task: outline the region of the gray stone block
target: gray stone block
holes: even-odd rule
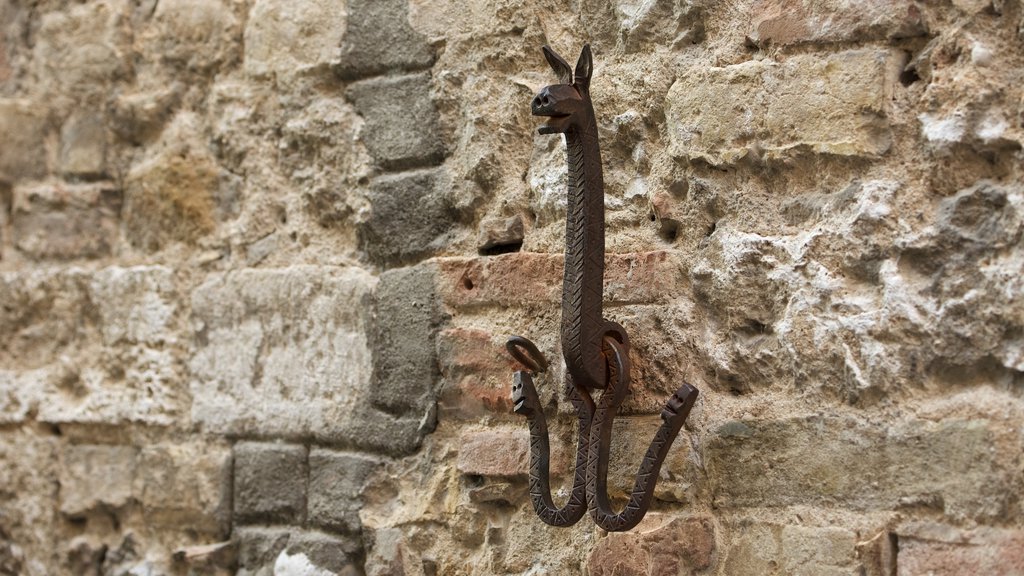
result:
[[[341,47],[341,63],[337,71],[342,77],[348,79],[373,75],[394,70],[407,70],[427,68],[434,60],[433,52],[422,35],[411,28],[408,22],[408,0],[350,0],[348,4],[348,18],[346,35]]]
[[[347,94],[357,111],[366,120],[360,136],[377,163],[386,169],[406,169],[418,166],[436,165],[442,161],[445,152],[439,128],[437,111],[431,96],[431,86],[429,72],[392,77],[379,77],[355,83],[349,87]]]
[[[235,538],[239,545],[238,576],[270,576],[281,573],[291,574],[324,573],[352,576],[360,573],[355,566],[355,562],[362,554],[362,547],[360,543],[351,539],[334,537],[314,532],[303,532],[296,529],[264,528],[250,528],[236,529]]]
[[[240,443],[234,447],[234,517],[238,523],[267,522],[296,523],[300,524],[304,521],[306,508],[307,450],[304,446],[277,444],[251,443]]]
[[[366,479],[379,463],[376,459],[352,453],[337,452],[323,449],[313,449],[309,457],[309,492],[308,519],[311,524],[327,530],[358,534],[361,528],[358,512],[362,505],[361,494]]]
[[[374,385],[371,391],[371,400],[375,406],[396,414],[421,415],[431,410],[436,400],[436,385],[440,377],[436,354],[436,335],[445,318],[436,295],[436,268],[430,263],[383,272],[377,287],[373,335],[374,369]]]
[[[379,265],[409,263],[416,259],[424,257],[444,246],[448,240],[447,234],[454,225],[458,217],[445,195],[447,175],[440,169],[383,176],[373,181],[366,193],[371,206],[370,218],[359,225],[358,234],[360,246],[370,261]]]

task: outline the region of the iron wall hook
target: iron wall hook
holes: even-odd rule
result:
[[[531,113],[548,119],[538,130],[541,134],[564,134],[567,150],[568,176],[568,201],[561,329],[562,350],[568,372],[566,394],[578,414],[578,441],[573,489],[565,506],[555,509],[549,487],[549,442],[546,422],[533,381],[533,374],[547,370],[547,361],[534,344],[522,336],[514,336],[505,344],[510,354],[528,369],[515,372],[512,392],[514,412],[528,417],[531,441],[530,492],[535,511],[544,522],[557,526],[573,526],[588,509],[596,524],[608,531],[625,531],[639,524],[650,505],[662,462],[698,397],[697,389],[686,383],[675,392],[662,411],[662,422],[639,468],[631,497],[622,513],[613,512],[607,493],[607,472],[612,422],[630,384],[629,339],[624,327],[603,317],[604,227],[604,186],[596,120],[589,92],[593,66],[590,46],[585,45],[574,69],[547,45],[542,48],[546,59],[559,78],[559,83],[543,88],[531,101]],[[604,390],[596,407],[590,391]]]

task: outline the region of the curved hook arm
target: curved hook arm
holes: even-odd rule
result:
[[[610,387],[603,392],[595,412],[591,428],[587,470],[587,490],[589,511],[596,524],[608,531],[624,531],[635,527],[645,515],[650,505],[662,463],[697,399],[698,390],[686,383],[670,398],[661,414],[663,422],[657,431],[640,465],[630,498],[622,512],[617,514],[613,512],[607,493],[607,475],[612,424],[618,409],[628,390],[631,366],[626,348],[612,337],[606,336],[604,342],[610,370]]]
[[[514,358],[533,372],[538,373],[546,371],[548,364],[546,359],[533,342],[522,336],[511,336],[506,343],[506,349]]]
[[[557,508],[552,500],[549,482],[550,462],[549,436],[545,417],[530,373],[518,370],[514,375],[512,398],[515,412],[527,416],[530,430],[530,458],[529,491],[535,512],[546,524],[563,527],[574,525],[586,514],[586,469],[590,427],[594,411],[593,399],[585,391],[573,386],[568,398],[578,413],[578,441],[573,484],[568,501],[563,507]]]

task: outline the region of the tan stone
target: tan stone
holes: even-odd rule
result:
[[[341,56],[340,44],[345,32],[347,16],[346,3],[339,0],[320,0],[300,6],[285,0],[258,0],[253,7],[245,31],[245,71],[249,74],[261,78],[275,75],[285,79],[299,73],[313,71],[326,72],[327,67],[338,64]]]
[[[46,107],[29,100],[0,98],[0,139],[4,144],[0,149],[0,181],[13,182],[24,179],[31,179],[43,177],[48,172],[48,154],[46,143],[49,128],[48,113]]]
[[[138,456],[138,467],[132,489],[142,506],[147,523],[173,530],[179,530],[185,527],[218,539],[225,539],[230,532],[231,510],[231,450],[225,446],[198,443],[180,444],[163,444],[143,447]]]
[[[69,184],[57,182],[17,186],[13,189],[12,222],[12,233],[14,244],[23,254],[34,259],[45,260],[49,259],[62,260],[103,257],[112,253],[118,241],[121,192],[112,182],[89,184]]]
[[[161,155],[136,166],[130,171],[125,183],[125,226],[128,239],[134,246],[151,251],[158,250],[173,242],[193,242],[214,229],[214,197],[218,184],[216,168],[211,159],[203,156],[182,157],[175,155]]]
[[[760,45],[774,44],[779,45],[826,42],[864,41],[910,37],[923,35],[926,29],[921,8],[910,0],[872,0],[851,3],[838,1],[806,2],[799,0],[757,0],[752,11],[750,38]]]
[[[802,152],[848,156],[878,156],[890,148],[891,136],[886,114],[888,97],[896,80],[897,55],[885,50],[863,49],[837,53],[823,57],[804,55],[792,56],[778,63],[751,61],[727,67],[695,67],[685,71],[674,83],[666,101],[671,153],[677,157],[702,160],[713,165],[732,164],[745,157],[772,159]]]
[[[138,449],[128,446],[81,445],[65,447],[61,457],[60,494],[60,512],[71,517],[79,517],[93,512],[114,511],[129,504],[133,499],[133,484],[137,469]]]

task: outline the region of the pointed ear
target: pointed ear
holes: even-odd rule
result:
[[[585,44],[582,50],[575,69],[575,84],[584,91],[589,91],[589,87],[593,69],[592,52],[589,44]]]
[[[570,84],[572,81],[572,70],[569,64],[560,56],[556,53],[548,46],[544,45],[542,49],[547,61],[556,74],[561,84]]]

